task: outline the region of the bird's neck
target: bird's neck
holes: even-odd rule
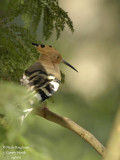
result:
[[[45,57],[47,58],[40,58],[39,61],[45,68],[45,69],[48,74],[52,74],[52,75],[56,77],[54,78],[58,78],[56,79],[61,80],[61,75],[59,65],[58,63],[54,63],[50,60],[48,59],[50,58]]]

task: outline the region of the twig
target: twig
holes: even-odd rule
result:
[[[83,139],[89,143],[101,156],[104,156],[105,150],[104,146],[95,138],[95,136],[80,126],[68,118],[67,117],[63,117],[55,113],[54,113],[51,111],[46,107],[41,107],[39,108],[38,108],[35,110],[34,111],[35,114],[44,118],[48,120],[56,123],[64,127],[69,129],[70,130],[71,130],[81,137]]]
[[[105,155],[104,160],[120,160],[120,106],[116,116],[114,126],[110,137],[110,141],[109,139],[107,150]]]

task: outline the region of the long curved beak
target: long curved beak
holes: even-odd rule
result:
[[[64,60],[62,60],[62,62],[77,72],[78,72],[73,66]]]

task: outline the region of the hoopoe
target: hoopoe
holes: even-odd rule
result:
[[[62,63],[63,63],[75,70],[77,72],[78,72],[74,67],[64,60],[63,60],[61,55],[56,49],[51,46],[49,46],[41,44],[32,43],[37,49],[37,50],[40,54],[40,56],[37,62],[32,65],[27,69],[25,71],[21,80],[21,83],[26,86],[27,86],[27,88],[33,91],[35,91],[35,96],[42,102],[49,98],[50,97],[58,90],[61,80],[61,74],[59,66],[61,62]]]

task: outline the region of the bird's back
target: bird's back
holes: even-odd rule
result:
[[[32,65],[26,70],[25,71],[23,75],[23,78],[21,79],[21,83],[24,85],[30,90],[35,92],[35,96],[41,101],[45,101],[46,99],[50,97],[57,91],[59,86],[60,80],[58,80],[55,76],[50,73],[47,73],[46,69],[44,67],[41,63],[37,62]]]

